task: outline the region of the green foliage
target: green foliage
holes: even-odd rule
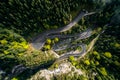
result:
[[[114,46],[115,48],[120,49],[120,44],[119,43],[115,43]]]
[[[78,78],[78,80],[88,80],[88,78],[82,75],[81,74]]]
[[[89,79],[92,80],[91,76],[98,80],[119,80],[120,78],[119,74],[120,74],[120,43],[119,37],[120,37],[119,15],[120,1],[118,0],[65,0],[54,0],[56,1],[48,0],[10,0],[5,3],[1,1],[0,2],[0,55],[0,69],[2,66],[2,69],[10,73],[13,66],[20,64],[23,64],[28,67],[33,67],[37,66],[42,65],[45,63],[47,64],[48,61],[53,60],[52,55],[46,56],[40,52],[33,52],[29,54],[24,54],[28,47],[28,45],[25,39],[21,36],[20,35],[26,36],[30,36],[37,33],[43,32],[44,30],[55,29],[64,25],[68,24],[72,17],[78,13],[75,12],[79,12],[83,9],[85,9],[91,12],[91,11],[95,11],[100,8],[100,12],[92,16],[83,18],[82,19],[79,23],[78,27],[74,27],[76,28],[71,31],[70,29],[68,32],[69,34],[73,34],[77,32],[80,32],[90,26],[94,24],[100,27],[99,28],[95,33],[98,34],[102,29],[106,29],[105,32],[100,37],[97,42],[95,46],[95,51],[91,51],[89,55],[85,56],[84,58],[79,61],[77,61],[71,56],[69,57],[69,61],[77,68],[86,71],[86,75],[88,75]],[[66,75],[61,75],[56,77],[55,76],[53,80],[82,80],[86,80],[87,78],[83,76],[68,76],[68,74]],[[53,39],[48,39],[44,47],[47,50],[51,49],[51,48],[54,43],[60,41],[58,40],[60,39],[57,38]],[[5,29],[1,28],[6,28],[14,30],[15,32]],[[97,73],[97,76],[92,76],[93,72]],[[111,26],[107,27],[103,25],[105,25],[109,23]],[[21,35],[16,34],[16,33],[18,33]],[[24,79],[23,77],[21,80]]]
[[[103,67],[101,67],[99,72],[100,72],[102,75],[107,76],[107,72],[105,68]]]
[[[105,52],[104,55],[109,58],[113,57],[112,56],[110,52]]]
[[[103,52],[103,50],[99,50],[101,49],[93,51],[92,51],[82,59],[81,58],[79,62],[77,59],[77,64],[73,66],[75,66],[78,70],[79,68],[82,69],[84,71],[86,71],[86,75],[90,76],[89,77],[89,79],[90,79],[105,80],[103,79],[107,80],[105,79],[114,80],[119,79],[119,76],[116,74],[119,74],[120,64],[118,55],[117,57],[116,54],[111,54],[113,53],[106,51],[107,52]],[[119,49],[117,47],[115,48],[116,47],[111,47],[112,48],[117,50],[116,53]],[[92,75],[93,73],[97,73],[97,75]],[[94,46],[97,47],[101,47],[99,46]],[[110,45],[106,46],[107,47],[109,47],[109,46]],[[118,47],[118,42],[117,45]],[[114,45],[116,44],[111,44]],[[107,39],[106,37],[105,39]]]
[[[51,45],[44,45],[44,49],[46,50],[50,50],[51,49]]]
[[[52,40],[51,42],[51,39],[47,39],[46,42],[47,44],[51,44]]]
[[[58,68],[58,64],[55,64],[55,68]]]
[[[53,62],[51,61],[55,59],[54,58],[51,54],[48,53],[46,56],[42,51],[31,51],[33,52],[29,53],[24,56],[19,56],[18,59],[21,63],[28,67],[32,67],[31,68],[38,66],[41,66],[45,64],[47,64],[48,60],[49,61]],[[48,56],[47,57],[47,55],[48,55]],[[49,64],[49,63],[48,62],[48,64]]]
[[[54,44],[58,42],[59,40],[60,39],[56,37],[52,39],[49,38],[47,39],[45,44],[43,48],[43,50],[50,50]]]
[[[2,68],[6,73],[10,73],[13,67],[19,64],[20,63],[18,59],[16,58],[20,56],[21,56],[21,57],[26,54],[26,50],[27,51],[29,47],[27,41],[21,36],[10,30],[6,29],[4,29],[0,28],[0,68]]]
[[[69,61],[71,62],[75,61],[75,60],[74,56],[69,56]]]
[[[15,78],[10,79],[13,80],[18,80],[18,79],[14,77]]]
[[[74,56],[69,56],[68,60],[72,63],[73,66],[77,66],[77,68],[79,68],[78,63],[75,58]]]
[[[97,51],[93,51],[93,55],[96,56],[98,55],[98,52]]]
[[[89,60],[85,60],[84,63],[86,65],[90,65],[90,64]]]
[[[101,58],[100,55],[97,55],[96,58],[98,60],[102,59]]]
[[[34,33],[39,33],[47,29],[54,29],[59,27],[63,25],[64,25],[64,21],[69,21],[70,15],[70,11],[76,8],[78,4],[76,1],[68,0],[65,1],[61,0],[52,1],[52,0],[34,0],[9,0],[8,3],[2,3],[0,2],[0,20],[0,24],[5,26],[10,29],[12,29],[18,33],[24,36],[32,35]]]
[[[75,66],[77,65],[77,62],[76,61],[72,61],[72,65]]]
[[[20,54],[24,54],[24,53],[28,48],[29,47],[25,39],[21,36],[17,34],[10,30],[6,29],[1,29],[0,32],[0,50],[1,54],[0,55],[4,55],[2,54],[7,55],[15,55],[15,56]]]
[[[116,61],[114,61],[114,64],[119,67],[120,67],[120,62]]]
[[[77,15],[76,11],[78,12],[84,9],[88,10],[89,11],[95,11],[97,9],[101,8],[104,2],[104,6],[106,3],[105,1],[93,0],[74,0],[58,0],[54,1],[50,0],[37,0],[39,1],[33,0],[8,0],[8,3],[0,2],[0,17],[1,15],[0,21],[0,25],[5,25],[1,27],[6,27],[10,29],[12,29],[16,32],[24,36],[29,37],[28,35],[31,35],[36,34],[42,32],[47,29],[54,29],[62,26],[66,24],[68,24],[71,19],[73,15],[73,12],[76,16]],[[112,15],[110,13],[106,13],[104,14],[103,14],[104,12],[99,14],[98,14],[95,16],[92,17],[95,18],[89,21],[101,22],[100,21],[101,19],[108,21],[109,18],[107,18]],[[82,24],[84,24],[89,23],[87,19],[86,21],[83,17],[82,20]],[[105,14],[109,16],[105,18],[104,17],[104,16]],[[103,17],[98,16],[101,14],[102,16]],[[98,19],[99,20],[94,20],[94,19]],[[104,22],[102,21],[104,24],[105,22],[104,20]]]
[[[56,36],[54,39],[55,42],[58,42],[59,40],[58,36],[57,38]]]
[[[95,65],[98,66],[99,64],[99,62],[97,61],[95,61]]]
[[[51,78],[51,80],[88,80],[88,78],[86,76],[82,75],[74,74],[73,76],[71,71],[70,73],[63,74],[59,75],[56,75]]]

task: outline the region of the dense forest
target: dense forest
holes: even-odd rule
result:
[[[58,0],[52,1],[54,0],[0,0],[0,80],[119,80],[120,78],[120,37],[120,0]],[[80,70],[84,73],[80,75],[76,73],[72,74],[73,70],[70,72],[63,74],[57,75],[57,73],[52,75],[49,79],[45,77],[39,75],[35,75],[44,69],[51,70],[58,69],[61,63],[69,63],[73,66],[75,70]],[[74,50],[75,51],[79,50],[81,53],[79,57],[75,55],[70,54],[70,56],[63,55]],[[37,49],[33,46],[39,44],[43,43],[41,48]],[[61,57],[58,58],[53,54],[55,54]],[[82,58],[82,50],[84,56]],[[65,56],[65,60],[61,59]],[[71,28],[67,30],[68,26]],[[70,26],[73,22],[74,25]],[[83,49],[86,48],[86,50]],[[66,46],[67,43],[67,48]],[[76,46],[79,45],[81,46]]]

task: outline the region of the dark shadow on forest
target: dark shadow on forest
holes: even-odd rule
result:
[[[20,80],[26,80],[30,78],[31,78],[31,76],[35,75],[37,72],[43,69],[46,69],[50,67],[55,61],[56,60],[52,60],[48,61],[45,63],[35,67],[31,68],[29,68],[23,72],[19,75],[17,76],[19,79]]]

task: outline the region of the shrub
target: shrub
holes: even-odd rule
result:
[[[93,55],[96,55],[94,56],[98,55],[98,52],[97,51],[93,51]]]
[[[86,65],[90,65],[90,64],[89,60],[85,60],[84,63]]]
[[[55,64],[55,68],[58,68],[58,64]]]
[[[50,50],[51,49],[51,45],[45,45],[44,48],[46,50]]]
[[[76,60],[75,62],[74,60],[72,63],[73,66],[76,66],[77,64]]]
[[[91,65],[95,65],[93,60],[91,60],[90,63]]]
[[[95,65],[99,65],[99,62],[97,61],[95,61]]]
[[[104,55],[109,58],[113,57],[112,56],[110,52],[105,52]]]
[[[101,66],[100,71],[101,74],[106,76],[107,74],[107,72],[105,68],[103,66],[102,68]]]
[[[82,75],[81,74],[78,78],[78,80],[88,80],[88,78],[86,76]]]
[[[15,78],[10,79],[13,80],[18,80],[18,79],[14,77]]]
[[[120,63],[118,61],[114,61],[114,63],[115,65],[120,67]]]
[[[47,39],[46,42],[47,44],[51,44],[52,40],[51,42],[51,39]]]
[[[102,59],[101,58],[100,55],[97,55],[96,58],[98,60]]]
[[[69,56],[69,61],[72,62],[75,60],[74,56]]]
[[[59,40],[58,36],[57,38],[56,36],[54,39],[55,42],[58,42]]]
[[[8,44],[6,43],[9,42],[4,39],[0,41],[2,45],[3,43],[3,45]]]
[[[114,45],[116,48],[120,48],[120,44],[119,43],[115,43]]]

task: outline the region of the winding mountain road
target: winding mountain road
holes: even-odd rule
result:
[[[97,12],[92,12],[88,13],[87,11],[84,11],[80,12],[78,16],[74,19],[67,25],[63,27],[56,29],[52,30],[48,30],[48,31],[42,33],[33,39],[31,45],[32,43],[32,46],[36,49],[40,50],[44,45],[47,38],[51,38],[50,39],[57,37],[63,40],[66,39],[72,39],[67,41],[65,40],[66,41],[62,41],[63,46],[59,46],[61,45],[61,42],[58,42],[60,43],[54,45],[53,48],[54,51],[58,51],[63,50],[70,47],[80,46],[82,49],[81,51],[71,51],[64,54],[60,56],[57,60],[57,61],[62,60],[66,58],[67,58],[72,55],[72,56],[77,57],[84,55],[86,52],[86,45],[84,44],[76,44],[75,46],[71,45],[72,41],[76,41],[78,40],[85,39],[91,36],[92,30],[89,28],[85,31],[84,32],[73,35],[65,35],[57,34],[63,32],[64,32],[70,29],[77,23],[78,23],[79,20],[83,18],[81,17],[83,17],[94,14]],[[68,45],[65,45],[66,44]]]
[[[92,34],[91,35],[92,31],[91,29],[87,29],[87,30],[81,33],[70,36],[66,35],[60,35],[59,38],[66,38],[66,40],[63,40],[53,46],[53,50],[56,51],[65,50],[63,49],[69,48],[75,46],[71,44],[72,42],[78,40],[85,39],[91,36]],[[58,37],[57,35],[56,37]],[[77,45],[78,47],[78,44]]]
[[[92,12],[88,13],[87,11],[83,11],[81,12],[80,12],[78,16],[74,19],[67,25],[63,27],[56,29],[47,31],[43,33],[42,33],[36,37],[32,40],[31,44],[34,48],[39,50],[44,46],[46,39],[46,37],[47,39],[50,34],[54,34],[64,32],[70,29],[77,23],[78,23],[79,20],[83,18],[82,17],[90,15],[95,14],[95,12]]]

